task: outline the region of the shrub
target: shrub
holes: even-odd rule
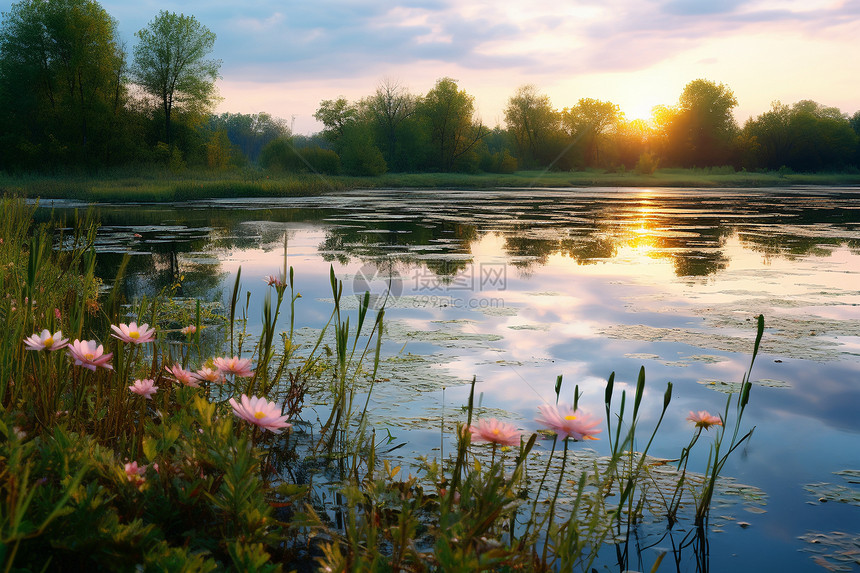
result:
[[[330,175],[338,175],[341,170],[341,165],[340,158],[337,153],[332,150],[324,149],[314,145],[314,147],[303,148],[299,152],[305,163],[305,171],[310,171],[321,174]]]
[[[641,175],[651,175],[658,169],[659,161],[652,152],[643,152],[640,156],[635,167],[635,172]]]

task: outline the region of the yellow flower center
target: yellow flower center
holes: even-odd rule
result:
[[[258,411],[259,412],[255,412],[254,417],[259,420],[260,419],[264,418],[266,415],[264,412]]]
[[[575,420],[578,418],[574,415],[569,415],[564,417],[565,420]]]
[[[136,339],[140,337],[140,333],[137,331],[133,331],[129,332],[128,336],[133,339]]]
[[[47,348],[52,346],[54,342],[53,338],[49,336],[44,342],[44,346]]]
[[[93,360],[94,356],[94,354],[92,353],[85,353],[83,357],[89,361]]]
[[[494,435],[498,435],[500,432],[500,430],[498,429],[494,429],[493,432]]]

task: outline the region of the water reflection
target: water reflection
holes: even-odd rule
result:
[[[763,254],[765,263],[775,257],[826,256],[837,246],[846,246],[856,253],[860,246],[860,212],[852,206],[858,195],[849,189],[825,195],[775,191],[721,192],[698,190],[664,192],[603,190],[599,193],[576,190],[569,192],[528,192],[528,196],[488,191],[479,196],[462,192],[375,193],[371,198],[357,193],[318,199],[271,200],[261,209],[259,204],[224,201],[192,203],[175,207],[154,205],[108,206],[99,209],[102,225],[98,249],[104,253],[129,252],[153,257],[163,278],[152,278],[160,287],[176,279],[177,255],[254,248],[279,241],[285,229],[303,224],[325,228],[325,239],[318,247],[324,260],[345,264],[355,257],[365,261],[384,258],[425,266],[439,275],[455,275],[467,266],[475,244],[491,232],[504,238],[500,253],[522,270],[545,264],[549,256],[561,254],[583,266],[614,258],[622,250],[635,259],[670,259],[678,277],[704,277],[724,270],[728,262],[725,245],[729,237],[737,235],[744,247]],[[103,257],[102,270],[108,277],[117,260]],[[55,216],[68,214],[63,202],[53,202]],[[133,263],[132,270],[139,272],[150,263]]]
[[[835,503],[811,506],[801,494],[803,484],[833,481],[832,472],[856,466],[860,357],[860,193],[853,189],[811,190],[545,190],[346,193],[318,198],[197,202],[175,206],[101,206],[99,275],[109,280],[126,252],[131,254],[125,292],[129,299],[176,286],[176,295],[222,301],[240,265],[245,286],[259,304],[266,287],[260,278],[279,269],[285,234],[302,293],[302,321],[327,316],[329,264],[347,282],[368,264],[381,280],[398,275],[401,291],[387,308],[389,353],[425,357],[395,371],[395,363],[383,364],[392,383],[379,385],[371,416],[393,432],[409,432],[415,446],[431,452],[438,444],[441,419],[452,420],[450,405],[465,402],[463,383],[476,374],[488,407],[506,409],[519,426],[532,431],[535,406],[553,399],[552,384],[558,374],[579,384],[588,400],[601,395],[607,373],[617,371],[619,388],[632,384],[642,363],[657,387],[671,379],[678,391],[664,441],[655,444],[656,455],[677,458],[676,436],[686,434],[685,413],[724,403],[708,380],[737,382],[748,365],[751,335],[748,319],[764,312],[768,328],[757,368],[748,422],[759,426],[746,456],[741,456],[725,471],[766,491],[778,503],[762,515],[733,516],[735,536],[711,538],[696,554],[710,560],[713,571],[737,567],[736,553],[761,570],[814,570],[814,563],[797,560],[798,538],[808,527],[850,530],[860,519]],[[641,407],[646,424],[660,410],[661,397],[647,396]],[[738,535],[736,521],[751,521],[754,526]],[[71,213],[57,204],[56,216]],[[448,387],[445,404],[440,388]]]

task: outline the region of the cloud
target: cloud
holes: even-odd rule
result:
[[[548,91],[564,86],[564,92],[606,84],[616,76],[671,86],[700,76],[703,63],[721,81],[743,78],[761,91],[762,75],[772,75],[771,85],[805,75],[820,78],[835,66],[828,60],[805,70],[799,65],[787,76],[785,59],[813,54],[832,59],[834,53],[852,53],[860,27],[860,0],[726,0],[711,2],[695,0],[579,0],[575,2],[495,0],[411,0],[395,4],[366,0],[322,0],[306,2],[284,0],[208,1],[102,0],[103,7],[119,21],[119,29],[130,50],[135,41],[134,32],[142,28],[162,9],[191,14],[217,34],[214,57],[222,60],[223,83],[245,86],[242,93],[249,93],[254,85],[281,90],[290,85],[306,94],[311,84],[322,90],[316,100],[341,93],[360,98],[358,85],[364,85],[364,94],[370,93],[381,76],[399,76],[414,89],[429,89],[435,79],[446,75],[461,79],[465,90],[476,89],[479,107],[490,101],[490,118],[518,85],[531,82]],[[611,100],[624,94],[592,92],[591,97]],[[783,90],[766,95],[766,100],[792,97]],[[833,83],[853,81],[845,70]],[[8,11],[11,1],[0,0],[0,10]],[[757,78],[744,71],[755,65]]]
[[[665,13],[689,16],[698,16],[731,13],[740,5],[743,3],[742,0],[712,0],[708,1],[696,0],[673,0],[663,5],[662,9]]]

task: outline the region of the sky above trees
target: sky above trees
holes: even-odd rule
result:
[[[487,126],[503,123],[505,104],[521,84],[534,84],[560,109],[586,97],[615,102],[628,117],[649,117],[652,105],[674,105],[686,84],[699,77],[723,83],[732,88],[739,103],[734,113],[740,122],[769,110],[773,99],[789,103],[808,98],[851,114],[860,109],[860,79],[850,67],[860,45],[860,2],[845,0],[615,0],[457,1],[414,0],[394,6],[372,0],[285,2],[281,0],[205,1],[104,0],[100,3],[119,23],[119,31],[130,52],[136,40],[134,35],[162,9],[193,15],[218,36],[212,56],[223,61],[218,85],[223,99],[217,111],[252,113],[265,111],[293,122],[296,133],[318,132],[322,126],[312,117],[322,100],[343,96],[352,101],[372,92],[384,77],[395,80],[415,93],[426,93],[441,76],[454,77],[475,99],[476,110]],[[7,12],[13,2],[0,0],[0,11]]]

